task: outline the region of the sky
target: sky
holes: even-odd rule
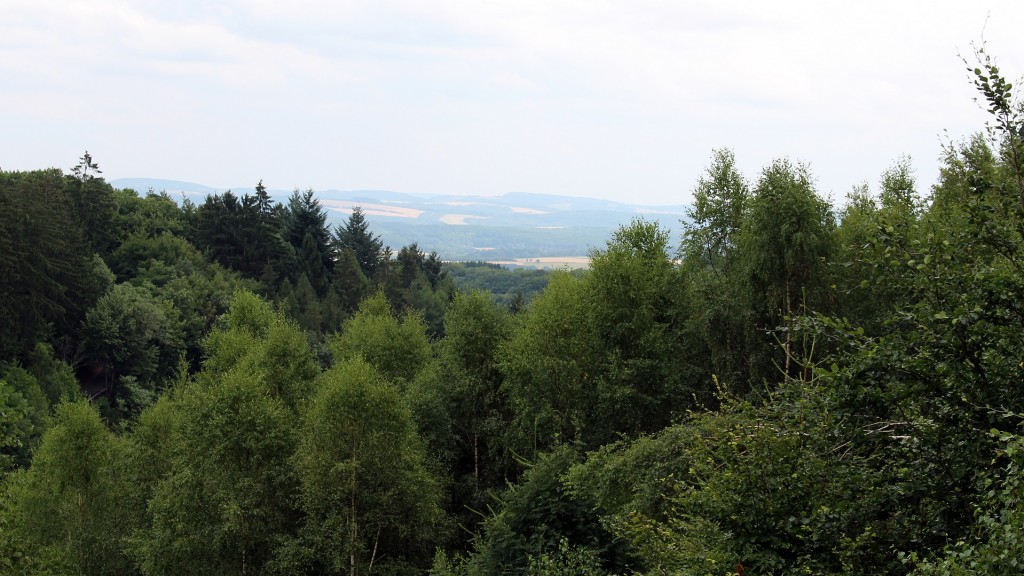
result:
[[[820,193],[839,202],[854,186],[866,183],[876,189],[882,172],[904,155],[910,157],[921,192],[935,182],[943,143],[958,141],[983,128],[988,115],[977,106],[964,62],[982,39],[1012,81],[1024,76],[1024,1],[925,1],[533,0],[234,0],[0,0],[0,170],[70,169],[87,149],[108,178],[141,177],[183,180],[215,187],[252,188],[262,179],[270,189],[378,189],[427,194],[490,195],[527,192],[583,196],[647,204],[686,204],[714,149],[732,148],[742,171],[752,181],[777,157],[808,163]]]

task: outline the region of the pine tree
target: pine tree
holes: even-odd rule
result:
[[[301,193],[296,189],[288,200],[285,232],[287,241],[299,256],[299,273],[305,273],[321,296],[325,294],[329,276],[334,267],[334,262],[331,252],[331,235],[326,223],[326,212],[315,197],[312,189]]]
[[[72,176],[67,178],[65,190],[73,202],[77,218],[82,228],[89,246],[94,251],[106,256],[114,247],[114,236],[110,224],[116,209],[113,188],[97,175],[102,173],[87,150],[72,171]]]
[[[373,278],[385,257],[381,239],[369,231],[369,226],[361,209],[356,206],[344,226],[337,226],[334,233],[335,251],[339,253],[347,249],[353,252],[364,276],[368,278]]]

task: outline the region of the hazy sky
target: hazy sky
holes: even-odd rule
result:
[[[580,195],[647,203],[685,203],[715,147],[731,147],[751,180],[776,156],[809,162],[821,192],[841,199],[855,183],[877,184],[881,172],[903,153],[911,156],[922,189],[934,182],[944,129],[956,140],[982,128],[986,115],[972,101],[973,91],[957,52],[967,55],[982,35],[1010,79],[1024,75],[1024,1],[737,1],[662,0],[427,1],[259,0],[0,0],[0,169],[11,170],[73,166],[84,149],[90,151],[107,178],[146,177],[186,180],[218,187],[252,187],[262,178],[269,188],[385,189],[408,192],[493,195],[513,191]]]

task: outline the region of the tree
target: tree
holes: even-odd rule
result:
[[[312,548],[318,574],[370,574],[377,564],[424,566],[429,563],[432,528],[440,518],[437,486],[423,465],[423,453],[409,414],[396,389],[366,362],[356,359],[338,364],[320,378],[317,393],[305,416],[294,461],[301,484],[301,503],[307,517],[303,533]]]
[[[508,447],[524,457],[532,457],[558,443],[587,442],[591,437],[591,428],[600,424],[595,420],[598,397],[598,383],[602,374],[604,350],[593,316],[584,281],[565,272],[551,274],[547,288],[520,317],[519,323],[506,344],[499,349],[499,364],[506,380],[502,386],[508,397],[513,418],[505,440]]]
[[[233,297],[228,313],[218,319],[217,325],[204,342],[206,356],[201,379],[215,380],[236,371],[242,371],[253,377],[269,396],[281,401],[294,411],[312,394],[312,381],[319,372],[319,367],[304,333],[295,324],[251,292],[239,290]]]
[[[385,259],[382,242],[379,237],[370,232],[369,225],[361,208],[355,207],[344,226],[338,225],[335,229],[334,234],[335,252],[342,252],[347,249],[353,252],[363,274],[367,278],[374,278],[377,272],[379,264]]]
[[[538,458],[523,475],[522,481],[503,494],[496,510],[484,521],[484,532],[477,544],[477,551],[469,561],[470,574],[577,574],[570,571],[557,571],[558,564],[569,561],[572,554],[585,559],[586,570],[580,574],[603,574],[602,568],[608,568],[617,573],[625,573],[624,558],[621,541],[617,543],[600,522],[597,515],[586,500],[574,498],[561,479],[580,458],[569,446],[561,446]]]
[[[298,256],[299,269],[296,278],[305,272],[319,296],[326,295],[330,274],[335,266],[331,248],[331,235],[326,223],[326,212],[314,196],[314,191],[310,189],[301,193],[296,189],[289,198],[285,220],[286,238]]]
[[[301,245],[297,252],[300,270],[297,282],[301,282],[303,277],[315,291],[314,296],[325,294],[328,288],[330,275],[323,261],[323,256],[327,253],[322,251],[312,233],[307,233],[304,237]]]
[[[1006,170],[1006,174],[1012,182],[1007,191],[1015,197],[1020,206],[1024,211],[1024,108],[1017,99],[1012,83],[1007,80],[998,67],[994,58],[986,52],[984,43],[974,47],[975,65],[962,58],[967,68],[973,75],[973,84],[985,102],[984,106],[992,117],[993,124],[987,124],[987,132],[990,139],[999,145]]]
[[[585,278],[587,307],[599,340],[603,366],[598,382],[598,401],[591,421],[602,428],[592,427],[591,447],[612,440],[616,435],[655,431],[670,423],[674,415],[682,414],[697,399],[710,400],[712,395],[694,387],[702,378],[709,384],[710,379],[689,360],[692,348],[683,331],[684,317],[675,266],[668,256],[668,233],[656,223],[638,219],[616,231],[604,250],[592,250],[590,272]]]
[[[116,211],[113,188],[97,175],[102,173],[90,154],[86,151],[67,179],[65,188],[66,192],[72,200],[77,218],[90,250],[105,256],[114,248],[114,232],[109,225]]]
[[[840,318],[817,318],[810,323],[815,340],[829,341],[834,352],[820,359],[830,369],[820,371],[833,412],[850,429],[864,431],[857,440],[863,453],[872,455],[872,465],[864,469],[875,471],[890,496],[883,504],[885,520],[872,527],[877,550],[904,550],[904,562],[889,571],[922,561],[921,574],[1002,573],[1011,568],[1001,559],[1013,559],[1019,533],[1017,517],[1005,510],[1008,493],[1019,493],[1013,474],[1015,442],[1006,444],[1006,458],[998,452],[1010,438],[994,431],[1018,428],[1024,403],[1019,383],[1024,376],[1024,359],[1015,343],[1022,339],[1024,288],[1021,223],[1024,212],[1020,204],[1018,174],[1010,151],[993,152],[985,138],[975,137],[959,148],[949,149],[931,203],[906,237],[891,225],[881,227],[864,259],[900,297],[883,317],[877,332],[866,332]],[[1015,141],[995,131],[996,143]],[[978,521],[974,527],[963,521],[973,516]],[[933,557],[945,547],[946,557]]]
[[[827,264],[833,253],[834,220],[828,203],[819,197],[813,187],[811,176],[806,166],[793,164],[787,160],[777,160],[764,169],[758,182],[741,237],[742,256],[752,317],[748,332],[754,339],[750,348],[750,383],[757,382],[770,375],[774,363],[786,373],[792,368],[793,342],[790,332],[783,333],[782,359],[778,357],[774,340],[757,334],[771,334],[789,318],[809,310],[827,311],[829,302]]]
[[[700,178],[693,194],[695,200],[687,212],[689,222],[683,222],[684,228],[683,242],[680,252],[684,259],[699,262],[705,266],[718,270],[724,265],[724,261],[735,247],[738,235],[746,215],[750,194],[746,179],[738,172],[734,152],[728,149],[717,149],[712,152],[712,163]]]
[[[444,376],[443,389],[451,417],[451,425],[457,440],[453,474],[455,500],[477,508],[484,505],[482,495],[486,489],[501,487],[514,469],[503,439],[511,419],[510,407],[503,389],[504,377],[500,364],[500,351],[511,334],[512,326],[510,315],[495,304],[489,293],[472,291],[457,294],[445,317],[445,337],[438,344],[439,369]],[[469,526],[479,521],[479,516],[465,514],[466,509],[452,510],[460,517],[463,524]]]
[[[298,486],[290,459],[296,445],[295,431],[301,407],[307,404],[319,369],[303,332],[251,292],[237,291],[229,310],[204,342],[207,359],[194,382],[179,384],[171,403],[158,403],[145,414],[132,444],[143,454],[154,455],[135,475],[141,483],[156,481],[149,504],[153,523],[135,549],[141,564],[149,574],[175,574],[186,564],[201,574],[256,574],[278,561],[279,552],[298,530],[300,515],[293,498]],[[170,436],[170,442],[155,436],[158,431]]]
[[[379,291],[363,300],[356,315],[345,322],[339,335],[332,339],[329,344],[336,362],[357,358],[361,358],[394,382],[403,383],[411,381],[431,357],[431,348],[421,316],[414,312],[408,312],[400,318],[396,317],[382,291]]]
[[[187,359],[194,370],[198,370],[202,356],[201,343],[217,317],[227,311],[234,292],[240,288],[256,289],[255,282],[242,280],[237,273],[228,271],[216,264],[207,262],[203,255],[184,239],[167,232],[151,237],[134,235],[121,244],[111,257],[111,265],[122,280],[151,293],[156,299],[170,302],[178,313]]]
[[[0,377],[0,478],[15,468],[26,466],[30,460],[31,447],[41,432],[30,401],[22,393],[9,383],[5,375]]]
[[[146,389],[156,390],[175,368],[184,349],[182,334],[177,312],[170,303],[153,297],[146,290],[124,283],[114,286],[88,313],[82,328],[84,336],[84,358],[103,377],[89,385],[98,385],[113,407],[122,402],[132,403],[131,390],[125,386],[124,378],[129,377]]]
[[[739,241],[750,209],[751,195],[746,178],[737,169],[733,152],[727,148],[713,151],[711,164],[700,178],[693,192],[695,202],[687,214],[689,222],[683,221],[683,239],[679,250],[687,301],[692,303],[687,325],[690,332],[701,335],[711,370],[723,385],[738,386],[746,383],[749,373],[746,361],[749,355],[747,330],[748,302],[741,263]]]
[[[997,462],[1003,467],[1001,479],[994,474],[985,474],[983,481],[984,493],[974,511],[974,524],[970,538],[961,539],[946,547],[945,554],[933,560],[917,563],[921,558],[916,554],[908,555],[908,560],[916,564],[915,575],[952,576],[966,576],[972,574],[1010,574],[1016,571],[1024,550],[1024,516],[1019,505],[1019,495],[1022,488],[1021,467],[1024,454],[1021,438],[1017,435],[994,431],[1002,447],[997,451],[993,464]]]
[[[131,575],[135,570],[125,550],[126,539],[133,527],[119,500],[123,487],[118,473],[123,451],[122,444],[104,426],[95,408],[84,401],[60,404],[56,412],[53,425],[44,436],[30,468],[14,479],[12,486],[14,496],[13,511],[14,530],[28,545],[30,554],[43,566],[57,573]]]
[[[880,324],[898,307],[906,303],[908,295],[894,279],[903,273],[903,263],[883,256],[885,252],[892,254],[908,251],[923,233],[921,229],[922,201],[916,190],[909,159],[904,157],[898,160],[882,174],[880,195],[876,201],[866,184],[853,190],[848,197],[847,204],[840,214],[840,224],[835,231],[836,251],[830,273],[841,296],[836,302],[836,312],[872,333],[877,333],[884,328]]]
[[[295,531],[298,520],[292,497],[298,488],[288,460],[295,447],[294,416],[283,400],[268,395],[262,378],[241,366],[215,378],[200,376],[199,381],[182,392],[176,406],[179,420],[170,470],[156,485],[149,507],[153,523],[136,544],[136,554],[146,574],[179,574],[185,565],[192,574],[260,574],[274,557],[278,544]]]
[[[246,194],[240,198],[228,190],[222,195],[209,195],[192,217],[194,224],[194,244],[212,260],[227,268],[233,269],[250,278],[262,280],[268,292],[273,291],[282,278],[295,275],[298,265],[295,254],[301,246],[301,236],[295,246],[291,245],[284,222],[288,214],[278,205],[272,206],[266,190],[259,184],[256,196]]]
[[[337,262],[331,280],[331,287],[324,306],[334,306],[333,315],[325,314],[331,318],[325,320],[327,332],[340,330],[343,320],[356,311],[359,304],[368,293],[370,289],[370,280],[364,275],[353,251],[346,248],[339,253]]]
[[[115,213],[112,221],[109,225],[113,231],[115,246],[119,246],[131,236],[153,237],[166,233],[179,237],[184,237],[186,233],[186,215],[182,209],[166,192],[155,193],[151,190],[142,197],[133,189],[114,190]]]
[[[0,358],[10,358],[30,350],[38,341],[51,338],[51,334],[75,334],[86,311],[99,295],[93,291],[89,281],[91,250],[82,248],[86,245],[73,202],[63,193],[64,177],[58,169],[34,172],[0,172],[0,297]]]

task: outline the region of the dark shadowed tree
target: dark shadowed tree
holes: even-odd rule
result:
[[[382,241],[369,230],[369,225],[361,208],[355,207],[351,215],[344,225],[338,225],[334,232],[334,241],[337,252],[342,252],[347,249],[352,251],[365,278],[375,278],[380,262],[385,258]]]

